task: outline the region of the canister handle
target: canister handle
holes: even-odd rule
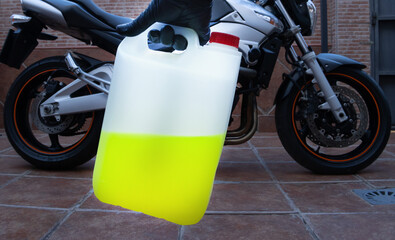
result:
[[[154,24],[149,27],[149,28],[139,35],[135,37],[132,37],[137,41],[135,42],[139,45],[139,49],[142,49],[150,51],[154,51],[149,48],[147,38],[148,40],[148,33],[152,30],[160,30],[167,25],[171,26],[174,29],[175,35],[182,35],[187,41],[187,46],[185,50],[183,51],[189,51],[194,48],[195,49],[199,47],[200,47],[199,40],[197,33],[193,30],[189,28],[172,25],[168,24],[160,23],[154,23]]]

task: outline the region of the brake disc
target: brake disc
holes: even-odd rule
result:
[[[44,117],[46,118],[41,117],[40,110],[40,104],[44,101],[45,97],[45,91],[43,91],[35,97],[36,98],[32,101],[31,110],[29,116],[33,123],[35,127],[41,131],[42,131],[49,134],[57,134],[61,133],[70,127],[70,126],[73,121],[73,116],[71,115],[61,116],[60,120],[58,121],[53,117]]]
[[[354,91],[344,86],[333,86],[334,91],[338,97],[349,119],[342,123],[339,123],[335,120],[330,111],[317,109],[314,113],[307,116],[306,122],[311,131],[309,139],[315,143],[327,147],[347,147],[359,141],[365,133],[368,125],[368,110],[361,96]]]

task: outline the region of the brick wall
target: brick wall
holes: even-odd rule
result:
[[[122,16],[127,17],[135,18],[148,6],[149,2],[148,0],[135,0],[137,1],[129,0],[93,0],[97,5],[103,9],[113,14]],[[20,0],[0,0],[0,46],[2,46],[6,36],[10,27],[10,15],[14,13],[22,14],[22,10],[20,6]],[[59,37],[56,41],[41,41],[37,48],[51,48],[86,47],[86,45],[80,41],[60,32],[49,29],[44,31]]]
[[[370,69],[370,51],[371,47],[370,34],[370,19],[369,0],[337,0],[335,3],[335,7],[336,11],[334,17],[335,22],[334,27],[335,35],[333,52],[347,56],[357,60],[369,66],[368,72]]]
[[[370,67],[370,54],[369,9],[369,0],[327,0],[328,4],[328,35],[329,51],[335,53],[347,56],[362,62]],[[40,59],[55,54],[59,55],[64,53],[66,49],[78,49],[84,53],[105,60],[111,60],[113,56],[103,51],[91,46],[89,46],[64,34],[50,30],[45,31],[60,38],[55,41],[41,41],[38,47],[26,61],[26,66]],[[281,74],[290,70],[283,57],[283,52],[281,52],[270,87],[262,93],[258,100],[259,120],[259,131],[274,131],[275,129],[273,118],[274,111],[272,106],[274,97],[281,82]],[[114,14],[134,18],[145,9],[150,0],[93,0],[97,5],[107,11]],[[0,0],[0,47],[2,47],[7,33],[10,26],[9,16],[13,13],[22,13],[20,6],[20,0]],[[4,101],[7,90],[11,83],[22,69],[18,70],[11,69],[0,63],[0,73],[2,77],[0,80],[0,114],[2,115]],[[320,0],[313,0],[318,10],[318,21],[316,30],[314,36],[306,38],[307,42],[318,52],[320,51]],[[0,128],[4,127],[0,116]],[[239,117],[236,113],[235,117],[236,123]]]

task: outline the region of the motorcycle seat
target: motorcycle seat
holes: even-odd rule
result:
[[[81,6],[87,11],[94,16],[103,22],[115,29],[117,25],[130,22],[133,20],[130,18],[119,16],[109,13],[105,11],[98,6],[91,0],[70,0],[75,3],[76,3]]]

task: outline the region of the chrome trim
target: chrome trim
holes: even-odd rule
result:
[[[271,17],[280,27],[281,24],[278,18],[270,12],[263,8],[259,5],[252,2],[248,0],[226,0],[238,13],[248,26],[257,30],[267,35],[269,35],[275,32],[281,32],[282,30],[271,24],[265,20],[257,14],[265,15]]]
[[[317,19],[317,12],[316,8],[314,4],[311,0],[308,0],[306,4],[308,9],[311,22],[311,35],[313,35],[316,27]]]

